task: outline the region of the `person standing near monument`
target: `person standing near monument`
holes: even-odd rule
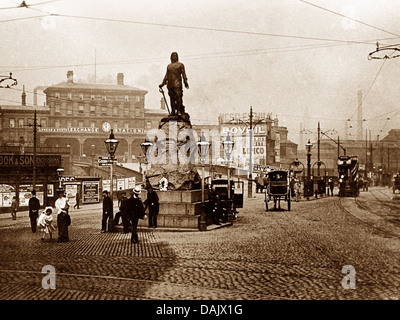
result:
[[[32,196],[29,200],[28,204],[29,210],[29,215],[30,219],[31,227],[32,232],[35,233],[36,231],[37,224],[37,220],[39,216],[40,202],[38,198],[36,198],[36,190],[33,189],[31,193],[33,195]]]
[[[159,198],[157,194],[154,190],[152,186],[150,186],[147,191],[147,198],[144,203],[145,205],[145,212],[148,207],[149,210],[149,228],[157,228],[157,216],[159,212]]]
[[[133,190],[133,195],[128,200],[128,208],[127,206],[129,220],[131,221],[132,226],[131,243],[139,243],[137,231],[138,220],[144,218],[145,216],[144,206],[142,201],[140,197],[139,196],[141,192],[141,190],[140,186],[136,186]]]
[[[102,225],[101,232],[106,232],[107,225],[108,223],[108,231],[113,231],[111,230],[110,229],[110,223],[109,221],[113,219],[113,202],[111,198],[110,198],[107,190],[103,190],[103,202]]]
[[[176,115],[181,116],[184,112],[183,101],[182,78],[185,85],[186,89],[189,89],[189,86],[185,71],[184,63],[179,62],[178,53],[173,51],[170,58],[171,62],[167,67],[166,74],[162,82],[159,86],[160,90],[164,85],[167,85],[168,91],[169,97],[170,95],[170,100],[172,115]]]

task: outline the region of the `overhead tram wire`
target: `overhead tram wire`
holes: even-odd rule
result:
[[[189,60],[213,58],[222,58],[244,56],[263,54],[287,52],[294,51],[318,49],[348,45],[350,44],[345,44],[329,43],[324,45],[320,45],[312,44],[303,46],[283,47],[260,49],[249,50],[231,51],[207,53],[190,56],[182,56],[182,59]],[[13,69],[14,72],[19,71],[31,71],[47,69],[51,69],[75,67],[89,67],[93,66],[93,63],[87,63],[85,64],[54,65],[50,66],[31,66],[27,67],[9,66],[1,66],[2,68],[9,69]],[[165,58],[150,58],[146,59],[122,61],[113,61],[109,62],[97,63],[97,65],[107,66],[108,65],[118,65],[129,64],[162,62],[165,61]]]
[[[190,60],[212,58],[222,58],[243,56],[274,53],[289,52],[305,50],[309,50],[342,46],[353,45],[348,43],[332,43],[330,42],[325,44],[311,44],[300,46],[279,47],[271,48],[257,49],[233,51],[214,52],[195,55],[182,56],[183,59]],[[12,69],[15,71],[31,71],[49,69],[76,67],[89,67],[93,66],[93,63],[87,63],[85,64],[54,65],[44,66],[30,66],[26,67],[10,66],[0,66],[3,68],[8,69]],[[165,58],[146,58],[148,59],[133,60],[115,61],[98,63],[96,64],[104,66],[111,65],[136,64],[139,63],[160,62],[165,61]],[[372,42],[375,40],[371,40],[368,42]]]
[[[367,43],[354,40],[330,39],[327,38],[311,37],[279,34],[258,32],[236,30],[217,28],[212,28],[180,25],[160,23],[128,20],[108,18],[95,17],[74,15],[66,14],[53,13],[27,7],[29,9],[41,12],[47,15],[55,17],[64,17],[68,18],[89,20],[98,21],[113,22],[133,24],[154,26],[185,29],[193,30],[208,31],[230,33],[250,35],[264,36],[275,37],[287,38],[308,40],[323,41],[339,42],[344,43],[351,43],[370,44],[370,42]]]
[[[358,111],[361,106],[365,100],[369,93],[371,89],[379,75],[386,61],[386,59],[385,59],[382,64],[375,77],[367,91],[365,95],[364,95],[362,100],[359,104],[357,108],[353,113],[348,119],[350,119],[351,120]]]
[[[299,1],[311,6],[315,7],[322,10],[326,11],[339,16],[350,20],[369,27],[386,33],[393,35],[399,38],[400,36],[400,35],[386,30],[375,26],[356,19],[352,18],[340,13],[334,11],[317,5],[307,1],[303,0],[299,0]]]

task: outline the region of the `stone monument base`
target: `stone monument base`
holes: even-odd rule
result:
[[[157,219],[157,228],[169,228],[189,230],[198,230],[199,228],[201,209],[201,190],[170,190],[166,191],[156,191],[159,197],[159,204],[160,202],[159,213]],[[144,226],[148,227],[148,219],[144,220],[139,220],[138,226]],[[143,201],[148,197],[145,190],[140,194]],[[205,193],[205,200],[209,199]]]

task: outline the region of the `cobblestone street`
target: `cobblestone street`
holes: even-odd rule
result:
[[[78,210],[71,210],[70,242],[64,243],[40,241],[40,232],[33,234],[30,229],[27,212],[19,213],[16,222],[7,214],[0,215],[0,299],[68,299],[72,300],[101,299],[174,299],[221,300],[240,299],[258,300],[281,299],[400,299],[400,247],[399,242],[400,226],[395,224],[382,226],[378,229],[362,222],[347,212],[355,212],[357,205],[352,198],[325,197],[317,200],[293,202],[291,211],[282,210],[266,212],[263,194],[255,194],[253,199],[245,199],[245,206],[232,226],[201,232],[176,232],[154,229],[142,228],[139,233],[140,244],[130,244],[130,234],[116,233],[100,233],[101,205],[87,205]],[[390,209],[392,219],[400,217],[399,204],[394,204],[391,208],[370,207],[378,192],[389,200],[391,189],[371,188],[370,192],[361,193],[358,201],[383,214]],[[43,278],[42,269],[45,265],[54,266],[56,273],[56,290],[43,290],[41,283]],[[342,267],[352,265],[356,271],[356,288],[345,290],[342,286]],[[358,208],[357,214],[367,219],[367,210]],[[383,227],[390,228],[391,234],[382,232]]]

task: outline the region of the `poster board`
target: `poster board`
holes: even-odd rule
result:
[[[19,206],[28,206],[29,204],[29,200],[31,197],[31,191],[33,187],[32,185],[20,185],[19,188]],[[36,185],[35,187],[36,193],[36,197],[39,201],[41,206],[42,205],[44,204],[44,190],[43,185]]]
[[[85,203],[97,203],[100,201],[99,186],[99,181],[83,181],[82,184],[82,202]]]

